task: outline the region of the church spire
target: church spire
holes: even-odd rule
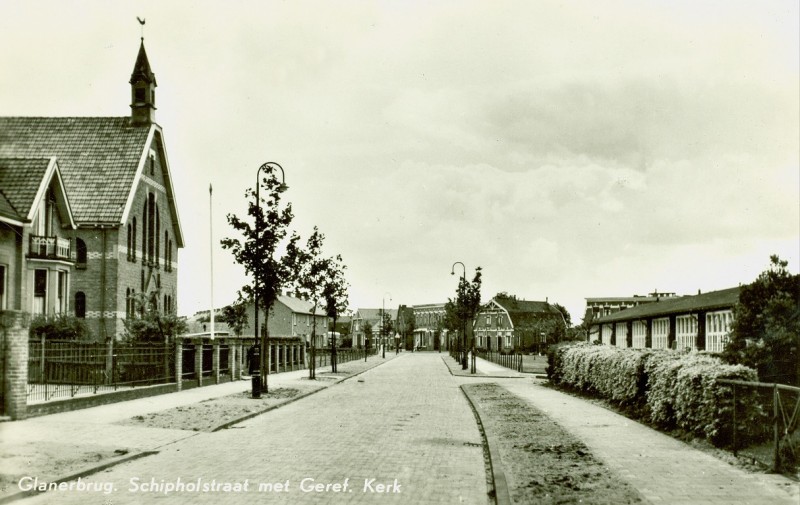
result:
[[[155,119],[155,89],[157,85],[155,76],[151,69],[146,53],[142,37],[139,51],[130,80],[132,101],[130,106],[132,110],[132,120],[134,124],[140,125],[153,123]],[[140,24],[144,24],[143,20],[139,20]]]

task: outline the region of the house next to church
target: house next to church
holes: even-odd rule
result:
[[[137,310],[136,298],[143,294],[164,312],[174,312],[177,305],[177,251],[184,246],[163,130],[155,121],[157,83],[142,41],[129,82],[131,93],[130,115],[121,117],[0,117],[0,249],[1,307],[46,315],[62,313],[84,318],[95,340],[121,338],[124,319]]]

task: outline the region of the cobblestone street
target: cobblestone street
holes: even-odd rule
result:
[[[80,483],[99,486],[99,491],[53,491],[24,501],[27,503],[91,503],[114,504],[151,502],[186,503],[455,503],[488,504],[482,441],[472,412],[459,387],[459,380],[450,375],[439,354],[408,353],[329,389],[219,432],[198,434],[165,447],[159,453],[83,478]],[[219,491],[203,492],[203,485],[217,486]],[[182,484],[182,491],[170,490]]]

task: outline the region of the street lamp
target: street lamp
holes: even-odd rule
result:
[[[382,303],[382,307],[380,324],[381,324],[380,328],[380,332],[382,351],[382,358],[386,359],[385,358],[385,349],[386,345],[384,332],[385,322],[385,300],[387,293],[391,302],[391,293],[386,292],[383,296]]]
[[[259,341],[260,337],[259,330],[259,282],[261,267],[261,253],[259,233],[261,229],[260,184],[260,174],[262,170],[268,169],[272,170],[276,166],[281,172],[281,183],[276,190],[280,193],[284,192],[288,187],[285,183],[285,174],[283,169],[278,163],[272,162],[268,162],[261,165],[257,171],[256,198],[256,204],[257,208],[255,228],[256,242],[256,251],[254,293],[254,346],[251,358],[251,368],[253,372],[251,377],[252,385],[251,398],[261,398],[261,366]],[[267,346],[267,352],[269,352],[269,342],[265,339],[265,346]],[[268,375],[271,364],[269,362],[266,371],[266,375]]]
[[[463,322],[461,356],[462,370],[467,368],[466,341],[466,317],[464,317]],[[462,276],[462,281],[466,287],[466,270],[465,266],[462,262],[458,261],[452,265],[451,270],[451,275],[455,275],[454,269],[456,264],[461,264],[463,273]],[[462,300],[462,304],[463,302],[466,300]]]

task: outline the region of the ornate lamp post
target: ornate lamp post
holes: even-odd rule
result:
[[[466,317],[464,317],[463,323],[461,353],[460,359],[461,357],[462,370],[466,370],[467,366],[466,343]],[[462,262],[458,261],[452,265],[451,270],[451,275],[455,275],[454,269],[456,264],[460,264],[463,270],[462,279],[463,282],[466,286],[466,270],[465,266]]]
[[[251,368],[253,372],[251,377],[252,385],[251,398],[261,398],[261,376],[259,320],[259,281],[261,269],[261,255],[260,240],[257,239],[256,246],[256,257],[254,300],[254,343],[253,352],[251,356]],[[256,198],[257,213],[255,226],[257,238],[261,229],[260,184],[260,175],[261,171],[269,168],[277,167],[281,172],[281,183],[276,190],[283,193],[288,187],[285,183],[285,174],[283,169],[278,163],[272,162],[268,162],[261,165],[257,171]],[[269,353],[269,342],[265,339],[266,352]],[[271,363],[267,364],[266,374],[269,374]]]

